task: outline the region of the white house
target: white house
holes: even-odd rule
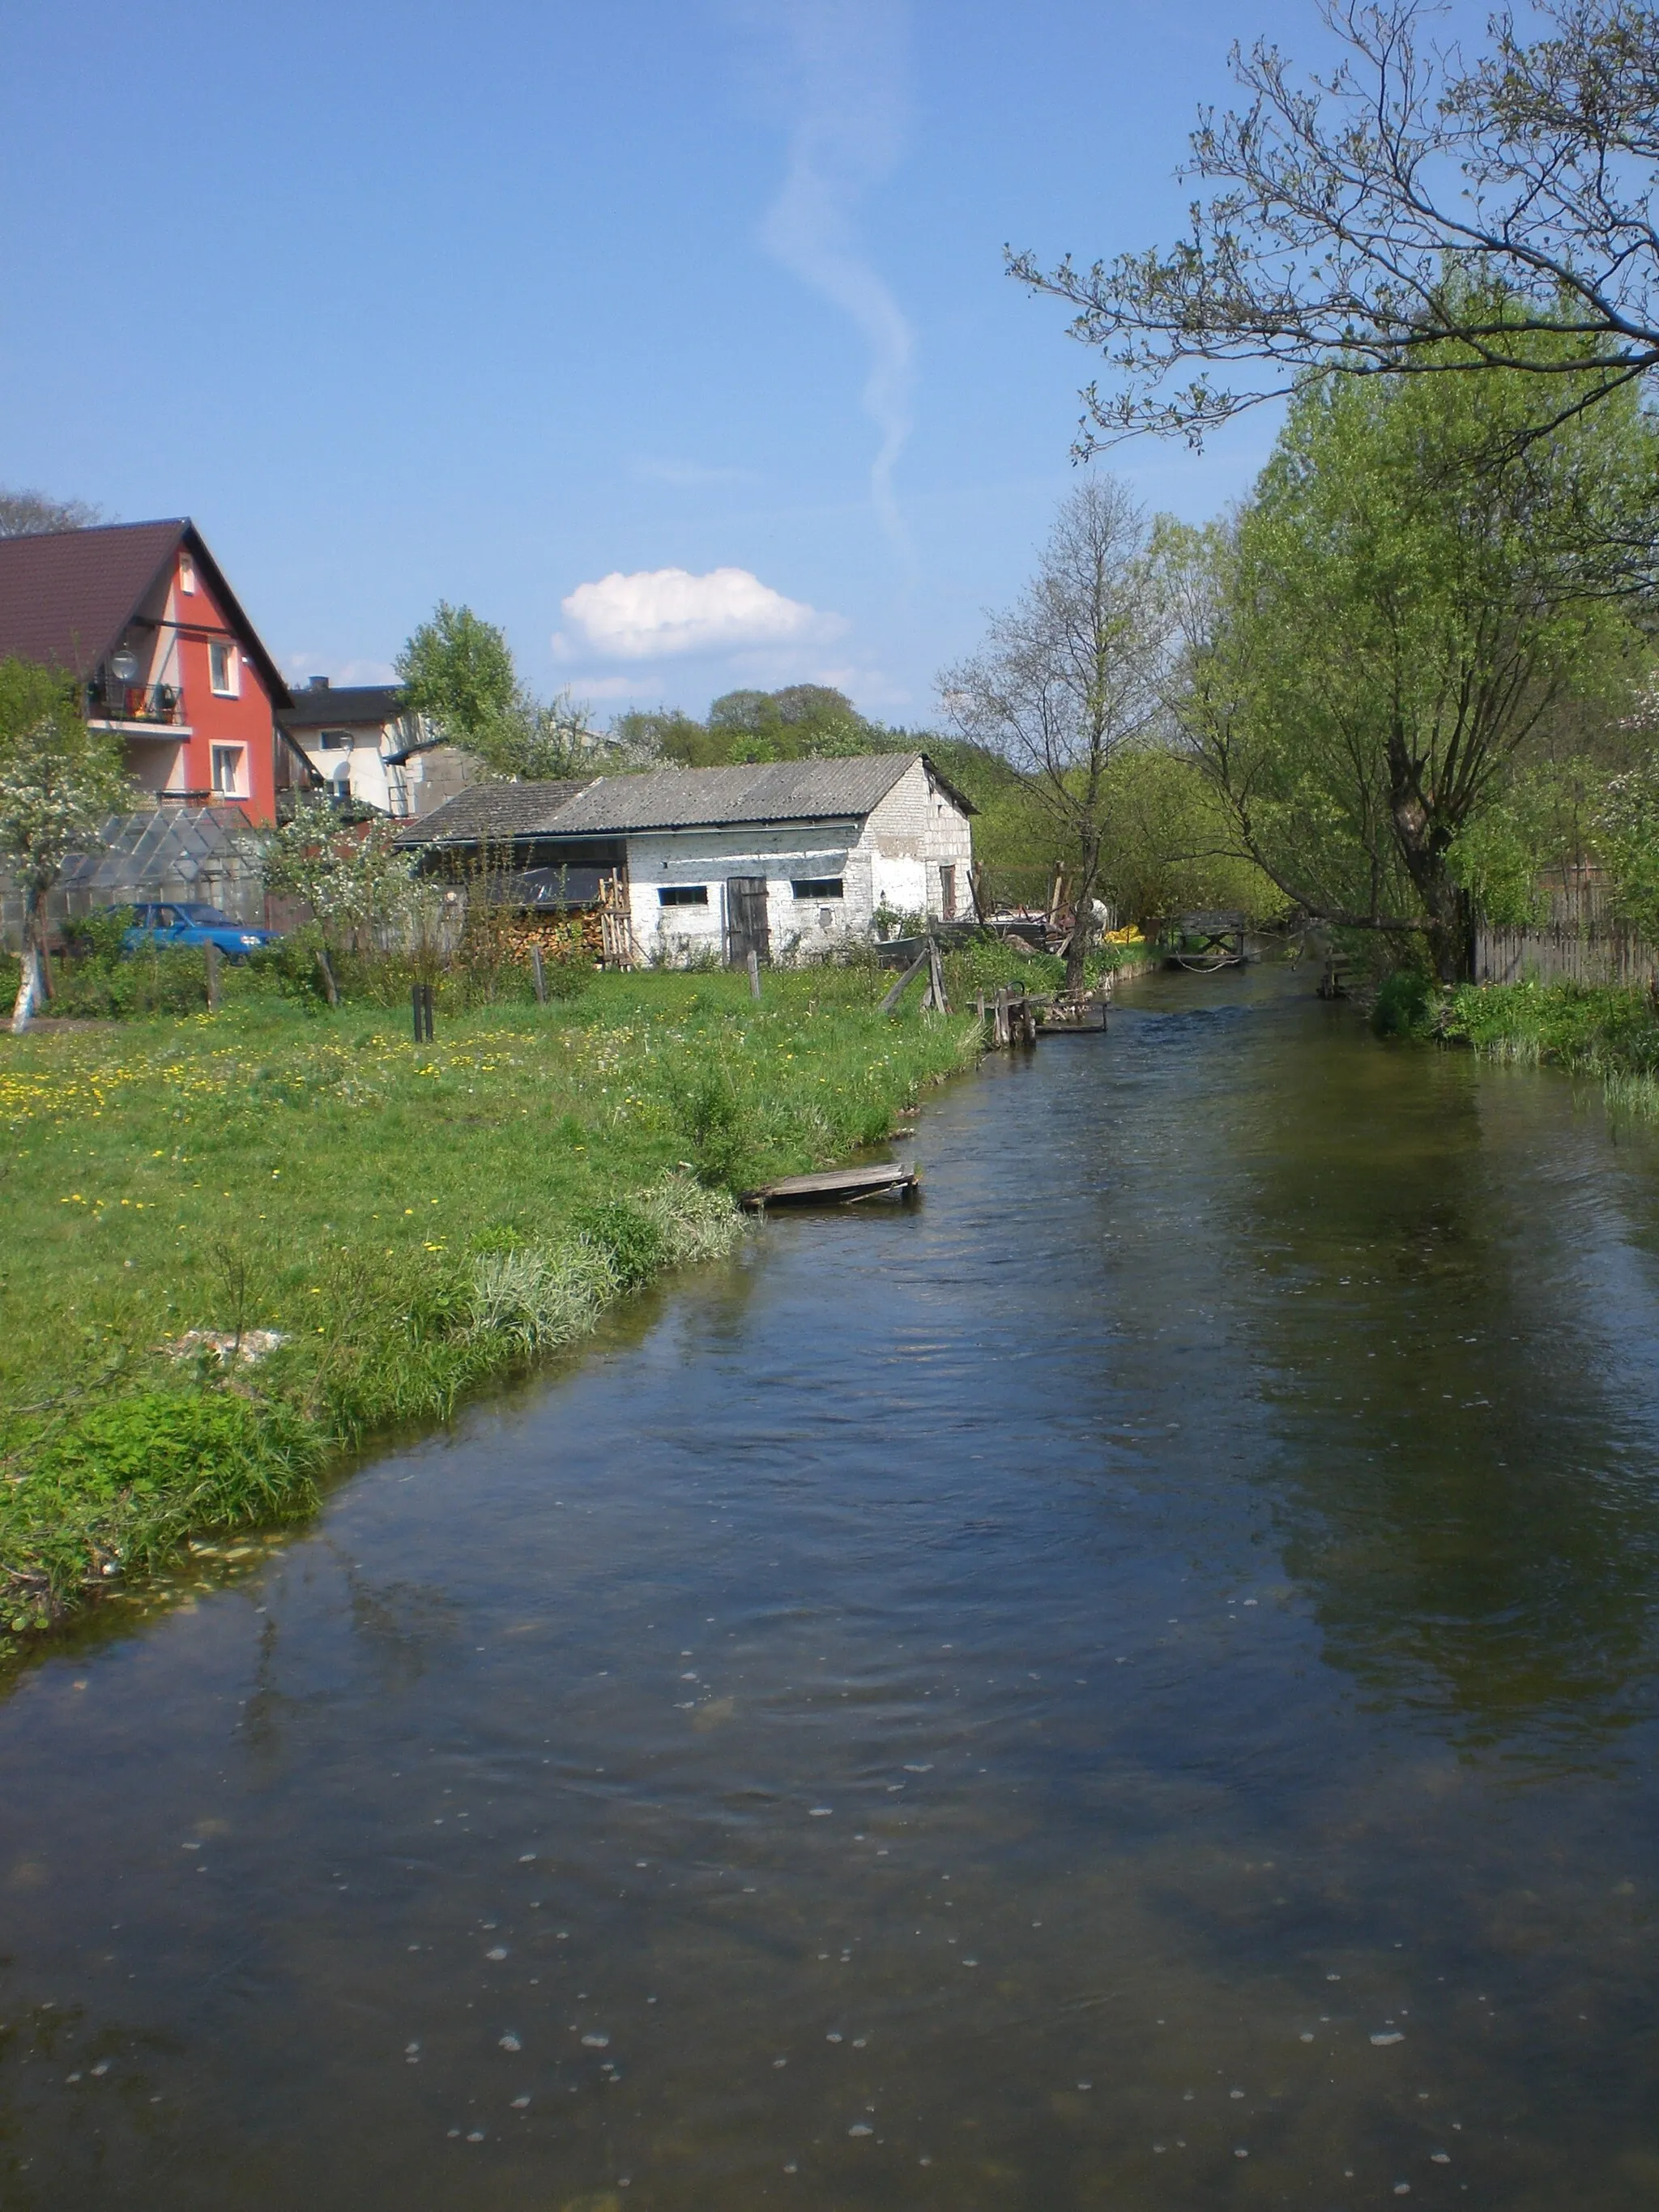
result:
[[[314,677],[292,695],[292,704],[277,709],[278,726],[311,769],[317,785],[337,798],[352,798],[397,819],[417,818],[431,813],[469,784],[474,769],[468,757],[439,739],[421,717],[406,710],[401,692],[394,686],[333,686],[326,677]]]
[[[872,935],[879,921],[962,920],[972,915],[970,805],[920,752],[698,769],[667,768],[637,775],[599,777],[581,785],[500,784],[477,787],[406,831],[401,842],[459,855],[486,844],[514,870],[565,872],[572,890],[607,875],[621,884],[637,957],[653,965],[708,957],[741,963],[750,951],[781,962]]]

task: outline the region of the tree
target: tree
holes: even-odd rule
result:
[[[1067,957],[1067,988],[1083,988],[1090,909],[1101,876],[1110,764],[1118,751],[1149,733],[1161,712],[1168,625],[1146,516],[1120,482],[1108,477],[1088,479],[1063,502],[1030,585],[1012,609],[990,618],[985,651],[940,677],[941,694],[951,720],[963,738],[1002,753],[1051,821],[1065,854],[1076,922]]]
[[[1201,114],[1187,171],[1214,189],[1192,207],[1190,233],[1176,245],[1045,271],[1030,252],[1010,258],[1012,275],[1075,308],[1073,335],[1103,352],[1121,388],[1086,391],[1084,451],[1145,429],[1201,441],[1206,431],[1336,367],[1352,377],[1462,376],[1474,369],[1510,368],[1558,386],[1554,398],[1516,426],[1532,440],[1642,383],[1659,362],[1659,10],[1638,0],[1554,0],[1542,10],[1550,34],[1528,40],[1507,12],[1492,20],[1491,48],[1472,64],[1422,37],[1417,0],[1328,0],[1321,13],[1346,52],[1333,75],[1301,82],[1271,44],[1232,50],[1231,68],[1248,100],[1239,111]],[[1565,330],[1583,341],[1573,362],[1528,341]],[[1214,382],[1211,372],[1255,363],[1264,380]],[[1170,385],[1195,363],[1199,373],[1182,389]]]
[[[1308,916],[1405,940],[1420,935],[1443,980],[1467,972],[1470,922],[1458,857],[1493,868],[1475,833],[1504,797],[1551,714],[1574,686],[1617,683],[1637,665],[1620,538],[1651,535],[1659,445],[1632,392],[1565,421],[1540,442],[1525,434],[1553,398],[1524,373],[1487,370],[1477,377],[1356,381],[1334,373],[1301,391],[1251,503],[1231,530],[1188,535],[1178,600],[1187,642],[1177,710],[1198,760],[1224,804],[1236,845]],[[1496,473],[1475,465],[1497,437],[1510,457]]]
[[[890,734],[860,714],[844,694],[832,687],[802,683],[774,691],[739,690],[724,695],[711,704],[708,719],[708,731],[726,739],[726,757],[733,762],[849,756],[880,749]]]
[[[429,718],[453,743],[470,748],[474,740],[512,714],[520,693],[512,653],[504,633],[464,605],[457,607],[441,600],[432,617],[415,630],[394,664],[409,710]]]
[[[415,859],[395,846],[398,825],[383,817],[360,823],[345,823],[326,796],[312,793],[301,796],[289,817],[258,848],[267,892],[307,905],[328,945],[361,948],[362,941],[400,919],[414,894]]]
[[[416,629],[395,663],[408,709],[428,719],[453,744],[473,755],[489,774],[511,780],[544,780],[592,772],[592,755],[600,742],[587,710],[565,692],[550,704],[538,703],[520,682],[505,633],[467,608],[440,602],[431,619]]]
[[[101,510],[81,501],[58,501],[36,490],[0,489],[0,538],[52,533],[89,527],[101,520]]]
[[[73,679],[13,657],[0,662],[0,864],[16,883],[24,902],[20,981],[11,1023],[15,1035],[26,1030],[42,991],[47,898],[70,855],[99,841],[100,827],[126,792],[118,740],[112,733],[89,730],[79,710]]]

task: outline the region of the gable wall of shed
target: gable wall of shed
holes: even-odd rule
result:
[[[930,779],[924,765],[918,761],[878,804],[867,819],[861,844],[869,852],[876,908],[945,919],[943,868],[954,869],[954,918],[965,919],[971,915],[972,833],[970,817]]]

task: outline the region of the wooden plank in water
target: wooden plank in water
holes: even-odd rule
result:
[[[915,1169],[903,1163],[890,1163],[783,1178],[744,1194],[740,1203],[750,1210],[768,1204],[845,1201],[890,1191],[905,1193],[917,1186],[919,1178]]]

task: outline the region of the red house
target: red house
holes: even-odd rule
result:
[[[173,520],[0,539],[0,657],[16,656],[68,672],[81,684],[89,724],[119,733],[133,781],[158,800],[240,808],[250,823],[275,820],[277,769],[276,710],[292,702],[281,675],[191,521]]]

